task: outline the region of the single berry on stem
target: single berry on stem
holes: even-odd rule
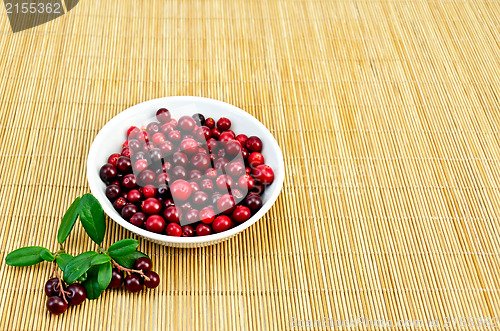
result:
[[[58,315],[63,313],[68,307],[68,305],[61,297],[57,296],[53,296],[47,299],[46,306],[49,312],[50,312],[54,315]]]
[[[143,288],[142,280],[140,276],[136,274],[130,274],[125,277],[124,285],[126,289],[130,292],[135,293],[141,291]]]
[[[135,261],[134,268],[146,272],[151,270],[152,268],[152,261],[147,257],[141,257]]]
[[[67,291],[68,292],[67,297],[69,305],[78,305],[80,304],[86,299],[87,295],[86,289],[80,284],[72,284],[68,286]]]
[[[156,288],[159,284],[160,280],[159,276],[156,272],[150,271],[148,271],[144,274],[150,279],[148,280],[144,280],[144,285],[148,288]]]

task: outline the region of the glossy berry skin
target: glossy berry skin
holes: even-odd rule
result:
[[[189,116],[183,116],[179,118],[178,123],[178,127],[179,127],[181,131],[188,132],[193,132],[194,128],[195,128],[196,124],[195,120],[191,117]]]
[[[192,190],[190,184],[186,181],[182,179],[177,179],[179,180],[174,181],[170,187],[172,197],[173,197],[174,201],[186,201],[190,196],[192,192]]]
[[[198,224],[195,231],[198,236],[204,236],[209,235],[213,232],[212,231],[211,227],[206,224],[202,223],[201,223],[199,224]]]
[[[261,208],[263,203],[261,198],[259,194],[253,193],[254,194],[249,194],[245,199],[245,204],[253,213]]]
[[[103,165],[100,170],[100,178],[105,182],[109,182],[116,178],[117,174],[117,170],[112,164],[108,163],[107,163]]]
[[[121,155],[117,153],[115,153],[111,155],[110,156],[108,159],[108,163],[111,164],[116,167],[116,164],[118,159]]]
[[[217,177],[216,183],[217,189],[223,193],[228,191],[233,185],[233,180],[230,176],[226,175],[219,175],[221,176]]]
[[[212,225],[213,231],[217,233],[229,230],[230,228],[234,226],[234,224],[231,219],[227,216],[223,215],[217,217],[214,221]]]
[[[146,274],[145,275],[149,280],[144,279],[144,284],[147,288],[151,288],[151,289],[155,288],[159,285],[160,281],[159,275],[156,273],[152,271],[148,271],[144,273]]]
[[[191,209],[185,213],[185,223],[190,224],[191,224],[195,223],[199,221],[199,211],[195,209]]]
[[[160,132],[160,125],[156,122],[151,122],[146,126],[146,130],[148,133],[151,138],[155,133]]]
[[[230,194],[223,194],[217,202],[217,208],[219,212],[224,214],[228,214],[232,213],[235,208],[236,204],[234,197]]]
[[[139,159],[135,161],[133,168],[136,173],[140,173],[146,169],[147,169],[148,165],[148,161],[145,159]]]
[[[105,193],[107,198],[111,200],[112,200],[118,197],[121,193],[121,189],[119,185],[116,185],[114,184],[107,187]]]
[[[180,147],[181,151],[188,155],[192,155],[198,151],[198,144],[195,139],[189,138],[181,141]]]
[[[274,180],[274,173],[271,167],[267,165],[263,164],[259,165],[253,169],[252,174],[255,179],[259,182],[264,185],[268,185],[272,183]]]
[[[182,152],[177,152],[173,154],[172,159],[172,164],[175,166],[182,166],[184,167],[188,165],[188,158],[186,154]]]
[[[119,172],[123,173],[127,173],[131,172],[132,166],[132,165],[131,161],[129,157],[121,156],[117,159],[117,162],[116,167]]]
[[[238,180],[236,184],[237,187],[243,191],[248,191],[252,190],[255,186],[255,181],[253,177],[249,175],[245,174],[246,175],[242,175]]]
[[[205,123],[204,125],[211,129],[215,127],[216,124],[214,119],[210,117],[208,118],[206,118]]]
[[[139,174],[138,181],[142,185],[144,186],[149,184],[153,184],[155,180],[155,174],[152,170],[148,169],[146,169]]]
[[[203,153],[197,153],[191,157],[191,165],[196,169],[202,171],[204,171],[210,167],[210,158],[207,154]]]
[[[157,120],[161,123],[166,123],[170,121],[171,120],[171,116],[170,111],[165,108],[161,108],[157,110],[156,115]]]
[[[108,286],[107,288],[110,289],[115,288],[119,288],[122,284],[124,279],[122,274],[117,268],[113,268],[112,271],[112,276],[111,281]]]
[[[58,315],[63,313],[68,308],[68,304],[64,302],[64,301],[61,297],[57,296],[53,296],[47,299],[46,306],[47,310],[53,314],[54,315]]]
[[[173,130],[168,133],[168,139],[173,142],[177,142],[181,140],[181,135],[180,131],[176,130]]]
[[[194,193],[192,197],[192,202],[194,206],[201,206],[207,203],[209,198],[207,193],[203,191],[198,191]]]
[[[172,178],[173,180],[182,179],[186,179],[187,177],[187,171],[185,167],[181,166],[176,166],[172,168],[171,172]]]
[[[132,152],[130,148],[126,147],[122,149],[121,155],[124,156],[131,158],[130,157],[132,156]]]
[[[131,139],[137,137],[138,134],[142,132],[141,131],[138,127],[134,126],[131,126],[127,131],[127,135],[128,139]]]
[[[150,184],[143,187],[142,193],[145,198],[154,198],[156,195],[157,191],[156,187]]]
[[[211,130],[211,134],[212,138],[216,139],[220,139],[219,138],[221,134],[221,131],[217,128],[212,128]]]
[[[235,140],[232,140],[225,143],[224,142],[225,149],[227,153],[230,157],[234,157],[241,153],[241,150],[242,148],[239,142]]]
[[[212,193],[214,189],[214,186],[213,181],[207,178],[206,178],[202,180],[201,179],[200,186],[199,184],[201,190],[207,193]]]
[[[170,236],[180,237],[182,234],[182,229],[180,225],[176,223],[170,223],[169,225],[168,223],[166,230],[166,234]]]
[[[238,223],[242,223],[249,219],[251,216],[251,212],[249,208],[245,206],[238,205],[231,215],[231,217],[234,221]]]
[[[131,223],[136,226],[141,227],[143,226],[145,221],[146,221],[147,217],[144,213],[140,212],[136,212],[138,213],[133,214],[130,219],[130,223]]]
[[[133,174],[128,174],[124,176],[121,183],[122,186],[128,189],[132,189],[136,187],[137,185],[137,177]]]
[[[137,152],[141,150],[141,142],[139,140],[135,139],[130,139],[128,143],[129,144],[129,148],[133,150],[135,152]]]
[[[262,148],[262,143],[261,139],[255,136],[250,136],[246,142],[246,147],[249,152],[261,152]]]
[[[210,224],[214,221],[215,217],[215,212],[213,208],[211,207],[206,207],[200,210],[199,217],[200,221],[206,224]]]
[[[223,142],[227,142],[235,139],[235,135],[234,132],[229,130],[230,131],[225,131],[221,133],[219,137],[219,141]]]
[[[201,179],[203,176],[202,172],[200,170],[194,169],[190,171],[188,176],[190,180],[196,181],[201,180]]]
[[[222,117],[217,121],[217,128],[222,131],[228,131],[231,126],[231,122],[228,118]]]
[[[248,157],[248,163],[250,166],[250,167],[254,168],[260,165],[264,164],[264,159],[263,155],[259,152],[252,152]]]
[[[121,214],[124,219],[129,220],[134,214],[138,212],[138,207],[132,204],[128,204],[124,206],[121,211]]]
[[[59,293],[59,282],[57,278],[50,278],[46,283],[44,288],[45,292],[45,294],[49,297],[53,296],[57,296]]]
[[[169,141],[164,141],[158,146],[163,156],[167,156],[170,155],[174,148],[174,145]]]
[[[190,225],[185,225],[181,227],[182,231],[182,237],[193,237],[195,233],[195,232],[192,226]]]
[[[74,283],[76,284],[73,284],[69,285],[66,291],[68,291],[67,298],[69,305],[71,305],[75,306],[81,304],[87,297],[87,293],[85,287],[80,284]]]
[[[170,222],[179,223],[182,217],[182,213],[181,208],[180,208],[176,206],[170,206],[166,208],[164,212],[164,217],[167,222]]]
[[[142,257],[138,259],[137,259],[134,264],[134,269],[137,270],[141,270],[144,272],[150,271],[152,268],[152,261],[147,257]]]
[[[245,172],[245,166],[240,162],[232,162],[228,165],[227,169],[227,173],[231,176],[237,178],[238,178],[244,174]]]
[[[125,288],[130,292],[135,293],[141,291],[143,288],[142,280],[140,276],[134,273],[132,273],[125,278],[124,283]]]
[[[147,198],[142,202],[141,207],[142,211],[146,214],[150,215],[159,213],[161,209],[161,203],[155,198]]]
[[[135,203],[140,201],[142,197],[142,195],[140,191],[136,189],[135,189],[128,191],[128,196],[127,198],[130,202]]]
[[[241,146],[245,146],[246,144],[247,139],[248,141],[248,136],[244,134],[240,134],[238,135],[237,135],[235,139],[239,142]]]
[[[166,225],[165,221],[161,216],[157,215],[152,215],[147,218],[145,225],[146,229],[151,232],[160,233],[164,230]]]
[[[216,179],[218,177],[218,173],[216,169],[214,168],[210,168],[205,171],[205,176],[209,179]]]
[[[126,199],[122,197],[118,197],[113,203],[113,207],[118,211],[121,211],[123,208],[127,203]]]

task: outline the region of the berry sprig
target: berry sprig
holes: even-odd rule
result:
[[[137,250],[139,243],[136,239],[125,239],[115,242],[106,250],[101,246],[106,232],[105,216],[102,207],[96,198],[90,194],[86,194],[81,197],[76,198],[64,215],[58,231],[57,238],[60,248],[57,252],[52,252],[46,248],[38,246],[23,247],[15,250],[6,256],[5,261],[10,266],[29,266],[45,261],[53,263],[51,278],[45,283],[45,293],[48,298],[46,305],[47,309],[54,315],[62,314],[70,305],[79,305],[87,298],[91,300],[98,298],[105,289],[118,288],[123,284],[126,289],[131,292],[139,292],[145,287],[150,288],[156,288],[159,284],[159,277],[157,273],[153,272],[151,259],[145,254]],[[97,251],[88,251],[75,256],[66,253],[63,245],[75,225],[78,218],[86,233],[98,246]]]

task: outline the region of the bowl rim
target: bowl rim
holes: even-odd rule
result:
[[[114,221],[131,232],[151,240],[164,243],[181,244],[200,244],[214,242],[219,242],[229,238],[243,231],[258,221],[274,204],[282,190],[285,175],[285,171],[283,155],[278,143],[270,131],[256,118],[242,109],[231,104],[221,101],[209,98],[194,96],[169,96],[145,101],[131,106],[113,117],[101,128],[92,143],[87,156],[87,179],[91,191],[101,204],[107,215]],[[214,104],[216,106],[227,108],[241,116],[253,126],[259,126],[265,133],[270,140],[266,143],[277,157],[280,170],[275,168],[275,179],[272,185],[276,185],[276,189],[268,198],[259,211],[246,221],[226,231],[205,236],[197,237],[177,237],[151,232],[136,226],[127,221],[120,216],[118,219],[112,216],[112,212],[116,212],[112,207],[108,199],[104,202],[100,200],[100,195],[94,194],[100,190],[97,183],[101,180],[98,173],[94,171],[96,162],[96,153],[100,144],[105,142],[106,136],[103,129],[111,123],[118,122],[123,118],[127,118],[129,114],[149,104],[155,104],[159,102],[206,102]]]

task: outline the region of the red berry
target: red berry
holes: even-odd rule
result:
[[[128,157],[130,158],[132,154],[132,152],[130,148],[126,147],[122,149],[121,155],[124,156]]]
[[[267,165],[263,164],[259,165],[253,169],[252,174],[253,177],[263,185],[267,185],[271,184],[274,180],[274,173],[271,167]]]
[[[242,145],[240,146],[245,146],[247,139],[248,141],[248,136],[247,136],[244,134],[240,134],[238,135],[237,135],[235,139]]]
[[[214,221],[212,225],[213,230],[217,233],[229,230],[230,228],[234,226],[234,224],[231,219],[227,216],[223,215],[217,217]]]
[[[119,185],[113,184],[107,187],[105,191],[105,194],[108,199],[112,200],[119,196],[121,193],[121,189]]]
[[[224,143],[225,149],[228,155],[231,156],[235,156],[241,153],[241,146],[239,142],[235,140],[231,140]]]
[[[248,207],[239,205],[236,208],[233,212],[231,217],[235,222],[242,223],[249,219],[251,216],[251,212],[249,208]]]
[[[138,212],[137,206],[136,206],[132,204],[127,204],[122,208],[121,213],[122,217],[127,220],[131,220],[130,219],[134,214]]]
[[[177,142],[181,140],[181,136],[180,131],[176,130],[173,130],[168,133],[168,139],[173,142]]]
[[[165,209],[164,214],[165,219],[169,222],[180,223],[180,221],[182,217],[182,212],[180,208],[176,206],[170,206]]]
[[[134,164],[134,171],[135,169],[136,173],[140,173],[144,170],[147,169],[148,165],[148,161],[145,159],[138,159]]]
[[[48,299],[46,305],[47,309],[54,315],[58,315],[64,312],[68,307],[68,305],[61,297],[57,296],[53,296],[49,298]]]
[[[260,165],[264,164],[264,159],[263,155],[259,152],[252,152],[248,157],[248,163],[250,166],[250,167],[254,168]]]
[[[226,175],[219,175],[221,176],[217,177],[216,184],[217,188],[222,192],[227,192],[233,185],[233,180],[230,176]]]
[[[127,173],[131,172],[132,168],[132,164],[130,159],[129,157],[121,156],[117,159],[116,166],[117,170],[122,173]]]
[[[146,127],[146,132],[148,132],[150,136],[153,136],[155,133],[160,132],[160,128],[159,123],[155,122],[150,122]]]
[[[165,137],[162,133],[158,132],[152,136],[152,142],[156,144],[157,145],[159,145],[165,141]]]
[[[149,258],[149,257],[144,256],[137,259],[134,264],[134,269],[137,270],[141,270],[144,272],[150,271],[152,268],[152,262]]]
[[[255,212],[261,208],[263,203],[261,198],[259,194],[255,193],[252,193],[247,196],[245,200],[245,204],[250,210]]]
[[[143,186],[150,184],[153,184],[155,180],[155,174],[152,170],[148,169],[146,169],[140,173],[138,178],[138,182]]]
[[[164,108],[160,108],[156,113],[156,117],[160,123],[166,123],[170,121],[171,120],[171,116],[170,111]]]
[[[213,222],[215,218],[215,212],[212,207],[206,207],[202,209],[201,210],[199,214],[200,221],[206,224],[209,224]]]
[[[193,132],[194,128],[195,128],[196,124],[195,120],[192,117],[188,116],[181,116],[178,121],[178,125],[180,129],[181,130],[185,132]]]
[[[131,223],[136,226],[141,227],[143,226],[145,221],[146,221],[147,216],[143,213],[142,212],[138,212],[134,214],[133,214],[130,219],[130,223]]]
[[[246,142],[246,148],[251,152],[260,152],[262,149],[262,142],[259,137],[254,136],[250,136]]]
[[[195,193],[199,191],[200,189],[199,185],[195,182],[191,182],[189,183],[191,187],[192,193]]]
[[[216,124],[214,119],[210,117],[205,120],[205,126],[206,126],[211,129],[215,127],[215,123]]]
[[[143,194],[145,198],[152,198],[156,196],[157,191],[156,187],[150,184],[148,185],[146,185],[143,189]]]
[[[124,284],[125,288],[130,292],[135,293],[141,291],[143,288],[142,280],[140,276],[134,273],[128,275],[125,279]]]
[[[113,153],[115,154],[110,155],[108,159],[108,163],[116,167],[116,163],[118,159],[121,155],[117,153]]]
[[[141,131],[138,127],[134,126],[131,126],[127,131],[127,135],[128,139],[131,139],[137,136]]]
[[[225,194],[221,196],[217,202],[217,208],[219,212],[224,214],[228,214],[232,213],[235,208],[236,204],[234,197],[230,194]]]
[[[171,190],[171,194],[175,202],[176,201],[185,201],[190,197],[192,190],[190,184],[186,181],[182,179],[177,179],[179,180],[174,181],[171,186],[170,188]]]
[[[85,288],[83,285],[74,283],[76,284],[73,284],[69,285],[66,291],[70,293],[67,294],[67,298],[69,305],[75,306],[81,304],[87,297],[87,293]]]
[[[49,297],[58,295],[60,291],[59,290],[59,282],[58,278],[50,278],[46,283],[44,288],[45,292],[45,294]]]
[[[252,190],[255,186],[255,182],[252,176],[245,174],[240,177],[237,182],[237,187],[244,191],[248,192],[248,191]]]
[[[235,139],[235,136],[233,131],[225,131],[221,133],[219,137],[219,141],[223,141],[225,142],[230,141]]]
[[[207,154],[201,153],[197,153],[191,157],[191,165],[195,168],[199,170],[203,171],[209,168],[210,166],[210,158]]]
[[[193,237],[194,235],[194,230],[192,226],[190,225],[185,225],[181,227],[182,231],[182,237]]]
[[[141,207],[144,213],[151,215],[153,214],[157,214],[160,212],[161,208],[161,203],[155,198],[147,198],[142,202]],[[143,189],[143,193],[144,195],[144,191]]]
[[[205,171],[205,176],[209,179],[216,179],[218,177],[218,173],[216,169],[212,168],[210,168]]]
[[[192,201],[193,205],[197,206],[201,206],[207,203],[209,197],[208,197],[207,193],[206,193],[202,191],[198,191],[194,193],[192,197]]]
[[[181,151],[188,155],[191,155],[197,152],[198,150],[198,144],[195,139],[190,138],[182,140],[180,145]]]
[[[227,172],[230,176],[238,178],[239,177],[245,173],[245,167],[243,163],[239,162],[235,161],[237,162],[232,162],[228,165],[227,170]]]
[[[142,196],[141,192],[138,190],[137,189],[133,189],[128,192],[128,200],[133,203],[139,202],[141,200]]]
[[[196,130],[196,136],[198,136],[200,140],[201,142],[203,138],[206,141],[210,139],[211,137],[211,129],[206,126],[202,126]]]
[[[199,221],[199,211],[196,209],[190,209],[185,215],[184,219],[186,224],[191,224],[195,223]]]
[[[157,233],[161,233],[165,228],[165,224],[166,225],[165,221],[161,216],[157,215],[152,215],[147,218],[145,225],[147,230],[150,231]]]
[[[126,199],[122,197],[118,197],[113,203],[113,207],[116,208],[114,209],[120,212],[127,203]]]
[[[116,268],[113,268],[112,271],[112,276],[111,281],[107,287],[108,289],[117,288],[121,286],[123,282],[123,276],[121,272]]]
[[[172,157],[172,161],[173,165],[177,166],[181,166],[186,167],[188,163],[188,158],[186,154],[182,152],[175,152]]]
[[[180,225],[176,223],[169,223],[167,226],[166,230],[166,234],[170,236],[174,236],[179,237],[182,235],[182,230]]]
[[[211,227],[206,224],[201,223],[197,225],[196,230],[196,234],[199,236],[204,236],[209,235],[213,232],[212,231]]]
[[[224,117],[221,117],[217,122],[217,128],[222,131],[224,131],[229,130],[229,129],[231,126],[231,121],[228,119]]]
[[[219,138],[221,134],[221,131],[217,128],[212,128],[211,130],[211,134],[212,138],[216,139],[220,139]]]
[[[213,192],[214,188],[214,186],[213,181],[207,178],[204,178],[206,179],[201,180],[200,185],[199,185],[201,190],[202,190],[205,192],[209,193]]]
[[[249,175],[251,174],[252,170],[250,167],[246,167],[245,169],[245,173]]]
[[[100,170],[100,178],[105,182],[109,182],[113,180],[117,175],[117,170],[112,164],[108,163],[107,163],[103,165]]]
[[[145,279],[144,281],[144,285],[148,288],[155,288],[159,285],[160,279],[158,274],[152,271],[147,271],[146,273],[145,271],[145,276],[150,280]]]

